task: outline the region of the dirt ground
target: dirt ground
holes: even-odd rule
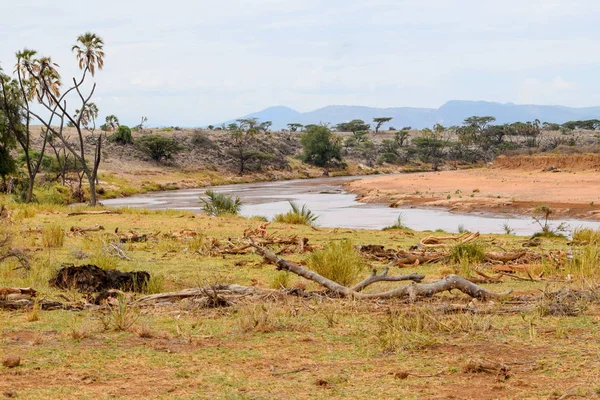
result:
[[[550,171],[539,169],[509,169],[497,167],[475,169],[395,175],[363,179],[349,183],[347,189],[358,194],[362,202],[384,202],[397,206],[428,206],[441,207],[456,211],[476,211],[515,214],[530,214],[537,205],[544,204],[550,206],[557,215],[580,218],[600,220],[600,172],[589,170],[569,170],[557,169]]]

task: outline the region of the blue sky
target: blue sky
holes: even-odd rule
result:
[[[437,107],[452,99],[581,106],[600,106],[600,53],[598,47],[600,36],[600,2],[596,0],[461,0],[330,0],[326,1],[308,0],[227,0],[215,1],[193,0],[106,0],[97,2],[30,0],[0,2],[0,15],[7,16],[0,26],[0,66],[11,72],[15,51],[27,46],[51,57],[60,65],[64,79],[78,72],[70,49],[78,34],[89,30],[101,36],[106,43],[105,69],[95,76],[98,87],[95,98],[102,115],[115,114],[125,123],[134,124],[145,114],[150,125],[198,126],[234,118],[274,105],[286,105],[303,112],[332,104],[361,105],[379,107],[409,106]]]

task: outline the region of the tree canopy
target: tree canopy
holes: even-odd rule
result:
[[[342,161],[340,140],[334,136],[328,128],[324,126],[310,126],[303,134],[300,141],[304,148],[302,155],[302,160],[307,163],[320,167],[328,168],[334,160]]]

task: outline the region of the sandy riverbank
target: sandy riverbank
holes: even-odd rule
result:
[[[531,214],[536,205],[545,204],[555,210],[556,215],[600,220],[600,171],[549,172],[501,169],[497,168],[483,168],[466,170],[406,174],[362,179],[347,184],[346,188],[350,191],[358,194],[362,202],[383,202],[398,206],[429,206],[440,207],[463,212],[475,211],[514,214]]]

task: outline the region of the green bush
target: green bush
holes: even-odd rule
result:
[[[215,143],[209,138],[207,134],[201,131],[194,132],[194,133],[191,139],[191,141],[192,145],[197,148],[207,148],[211,149],[217,147]]]
[[[328,128],[324,126],[319,126],[314,125],[307,127],[305,132],[301,137],[300,141],[304,148],[301,158],[305,162],[320,167],[327,167],[335,160],[341,163],[342,161],[340,141],[339,138],[332,134]]]
[[[471,264],[475,263],[479,263],[485,260],[486,256],[485,249],[483,245],[479,243],[461,243],[463,244],[458,244],[452,247],[449,256],[451,261],[459,264],[466,263]]]
[[[208,198],[206,199],[202,198],[200,199],[203,204],[203,211],[208,215],[218,216],[225,215],[238,215],[242,206],[241,200],[237,197],[234,198],[231,196],[218,193],[208,189],[205,193]]]
[[[40,171],[50,171],[53,165],[54,159],[47,155],[45,153],[41,160]],[[37,151],[30,151],[29,154],[30,161],[35,164],[41,153]],[[17,159],[17,164],[22,167],[26,167],[26,158],[24,153],[21,153]]]
[[[183,146],[173,139],[159,135],[148,135],[138,138],[135,143],[138,149],[153,160],[159,162],[162,160],[167,160],[171,159],[173,155],[183,150]]]
[[[360,273],[366,268],[366,264],[358,251],[349,240],[331,242],[322,250],[314,251],[309,257],[307,261],[310,268],[317,273],[342,285],[349,285],[355,282]]]
[[[314,214],[305,204],[300,208],[295,202],[290,201],[291,210],[286,213],[282,214],[278,214],[274,217],[273,221],[283,223],[294,224],[313,225],[316,221],[318,219],[318,215]]]
[[[117,131],[107,139],[111,142],[120,144],[124,145],[125,144],[132,144],[133,140],[131,130],[128,126],[120,125]]]

